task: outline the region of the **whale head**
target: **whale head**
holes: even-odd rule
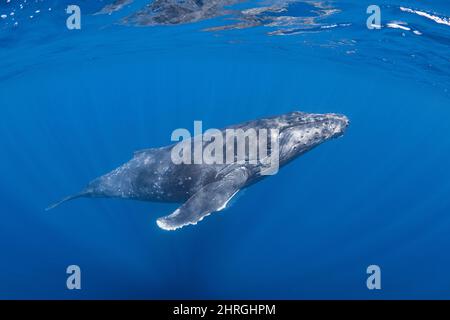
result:
[[[308,151],[322,143],[331,139],[342,136],[349,124],[349,120],[346,116],[332,113],[328,114],[316,114],[301,112],[294,112],[283,115],[280,121],[281,125],[279,135],[279,149],[280,162],[287,162]]]

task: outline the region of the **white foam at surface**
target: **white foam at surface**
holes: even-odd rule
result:
[[[400,7],[400,10],[405,12],[417,14],[418,15],[427,18],[436,22],[436,23],[443,24],[449,26],[450,26],[450,19],[448,18],[441,18],[441,17],[430,14],[429,13],[404,7]]]

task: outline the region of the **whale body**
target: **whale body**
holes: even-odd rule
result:
[[[157,225],[161,228],[167,230],[175,230],[187,225],[196,224],[211,213],[222,210],[236,193],[264,178],[264,162],[238,161],[223,164],[217,163],[210,164],[174,163],[172,149],[180,147],[180,142],[166,147],[147,149],[135,152],[132,159],[114,170],[93,180],[80,192],[65,198],[46,209],[51,209],[66,201],[82,197],[97,197],[120,198],[147,201],[181,203],[180,207],[171,214],[157,219]],[[292,112],[277,116],[259,119],[227,127],[220,131],[225,135],[226,130],[231,129],[253,130],[268,129],[276,129],[278,133],[278,159],[280,167],[324,142],[342,135],[349,124],[347,116],[336,114],[316,114],[301,112]],[[204,140],[201,145],[206,149],[212,141]]]

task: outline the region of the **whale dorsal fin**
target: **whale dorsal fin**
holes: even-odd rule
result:
[[[133,155],[134,157],[139,156],[143,154],[150,155],[154,155],[159,154],[167,149],[166,147],[161,147],[159,148],[150,148],[138,150],[134,151]]]
[[[231,198],[244,186],[248,176],[247,171],[243,168],[237,168],[221,178],[221,179],[203,186],[202,188],[193,195],[182,205],[171,214],[167,216],[159,218],[157,221],[158,226],[165,230],[175,230],[184,226],[197,223],[207,216],[214,212],[224,209]]]
[[[151,152],[155,150],[156,149],[150,148],[146,148],[148,149],[142,149],[134,151],[133,156],[135,157],[141,155],[141,154]]]

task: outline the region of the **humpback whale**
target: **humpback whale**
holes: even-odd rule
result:
[[[183,141],[167,146],[136,151],[132,159],[124,164],[108,173],[93,180],[79,193],[69,196],[47,208],[51,209],[67,201],[82,197],[95,197],[120,198],[147,201],[170,202],[181,203],[181,206],[169,215],[157,219],[157,225],[164,230],[174,230],[189,225],[195,224],[212,213],[224,209],[233,196],[241,190],[266,177],[263,173],[265,162],[238,161],[221,164],[217,163],[209,164],[173,163],[172,158],[172,152]],[[254,130],[265,129],[276,129],[278,133],[278,159],[280,167],[286,164],[324,142],[343,135],[349,123],[347,116],[336,114],[317,114],[301,112],[292,112],[276,116],[254,120],[227,127],[220,131],[225,135],[226,130],[231,129]],[[207,148],[212,141],[202,139],[203,147]]]

